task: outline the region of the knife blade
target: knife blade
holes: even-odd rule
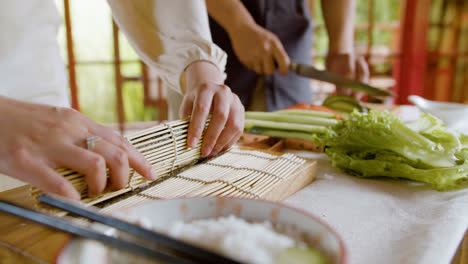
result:
[[[390,96],[395,97],[395,94],[389,91],[377,88],[356,80],[351,79],[336,73],[331,72],[327,71],[319,70],[311,66],[299,63],[291,62],[290,69],[299,75],[313,79],[330,83],[334,84],[339,87],[346,88],[354,91],[363,92],[369,95],[376,96]]]

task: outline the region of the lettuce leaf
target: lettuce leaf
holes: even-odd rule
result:
[[[418,168],[411,165],[411,161],[392,152],[385,152],[371,153],[367,153],[367,159],[362,158],[363,153],[350,153],[342,149],[334,148],[327,148],[326,153],[332,160],[333,165],[352,175],[360,177],[380,177],[403,178],[425,183],[437,190],[442,191],[453,189],[464,183],[468,183],[468,161],[464,161],[462,164],[445,168]]]
[[[379,113],[375,112],[363,113],[353,112],[349,118],[332,127],[330,133],[315,140],[325,147],[326,154],[332,159],[332,164],[350,174],[362,177],[381,177],[404,178],[425,183],[438,190],[447,190],[461,186],[464,182],[468,183],[468,136],[462,134],[458,135],[447,130],[442,121],[429,114],[423,115],[416,121],[410,124],[405,124],[398,118],[387,112]]]
[[[388,112],[377,113],[372,111],[368,113],[363,113],[353,112],[350,117],[332,128],[333,132],[327,137],[320,139],[319,142],[328,147],[333,147],[355,152],[360,151],[365,151],[371,149],[392,151],[412,161],[434,167],[448,167],[457,165],[458,160],[456,153],[460,151],[461,144],[457,137],[433,124],[432,129],[428,129],[424,124],[415,125],[411,128],[403,123],[400,119]]]

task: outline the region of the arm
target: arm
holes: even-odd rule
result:
[[[356,2],[355,0],[323,0],[321,1],[325,25],[327,30],[329,41],[329,53],[334,54],[351,54],[353,51],[353,47],[355,18]]]
[[[111,129],[95,123],[81,114],[71,109],[21,102],[0,96],[0,123],[2,127],[0,133],[0,174],[8,175],[36,186],[44,191],[79,200],[80,196],[71,183],[54,170],[61,167],[73,169],[85,175],[85,179],[88,185],[88,192],[91,196],[102,192],[107,185],[119,189],[125,187],[129,182],[129,165],[148,179],[154,180],[157,176],[151,171],[151,166],[135,148]],[[100,136],[100,140],[96,141],[94,149],[90,150],[86,149],[85,139],[90,136]],[[110,169],[110,182],[107,181],[106,166]]]
[[[243,127],[243,107],[238,99],[227,86],[223,85],[224,79],[224,69],[226,62],[226,54],[218,47],[212,43],[209,28],[205,2],[201,0],[131,0],[108,0],[117,23],[144,62],[158,70],[170,88],[175,90],[184,95],[184,99],[180,114],[184,116],[191,115],[191,121],[188,132],[188,145],[193,148],[201,136],[208,114],[212,112],[212,118],[205,134],[202,150],[202,155],[206,156],[213,155],[235,143],[242,133]]]
[[[275,62],[276,62],[281,73],[286,75],[289,65],[289,58],[280,41],[274,34],[258,25],[240,0],[207,0],[206,2],[209,14],[216,22],[222,26],[229,36],[235,53],[241,62],[248,68],[260,74],[273,74],[276,69]]]
[[[361,57],[357,57],[354,52],[353,44],[356,7],[356,0],[321,0],[323,15],[329,39],[329,48],[326,61],[328,71],[329,70],[335,72],[364,81],[368,80],[368,67],[366,61]],[[338,87],[337,89],[338,93],[352,94],[351,93]]]

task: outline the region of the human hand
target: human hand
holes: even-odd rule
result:
[[[240,61],[248,68],[259,74],[263,74],[272,75],[275,71],[277,66],[282,75],[287,74],[289,70],[290,60],[281,42],[276,35],[260,26],[255,23],[245,23],[240,26],[231,28],[228,31],[234,52]]]
[[[229,87],[223,84],[223,79],[221,74],[215,66],[209,62],[203,61],[199,61],[193,63],[187,67],[185,74],[186,88],[184,99],[180,111],[180,117],[191,116],[190,126],[189,124],[187,141],[189,147],[195,147],[202,135],[208,115],[211,113],[211,118],[210,123],[203,137],[202,156],[213,156],[235,144],[242,134],[244,126],[244,108],[238,96],[231,91]]]
[[[153,180],[156,176],[152,171],[152,167],[134,147],[111,129],[94,122],[73,109],[27,103],[0,97],[0,122],[3,126],[0,130],[0,172],[31,184],[44,191],[79,200],[80,195],[70,182],[53,169],[61,167],[69,168],[84,174],[88,187],[88,193],[92,195],[101,193],[107,185],[117,189],[125,187],[129,179],[129,166],[133,167],[139,173],[148,179]],[[85,139],[89,136],[98,136],[102,138],[95,142],[95,148],[91,151],[86,149]],[[110,178],[108,183],[106,175],[106,164],[110,171]]]
[[[368,82],[369,78],[369,68],[365,59],[361,56],[356,57],[353,53],[344,53],[342,54],[329,54],[326,59],[326,66],[328,71],[334,72],[350,78],[365,82]],[[341,94],[353,96],[357,99],[361,99],[364,95],[363,93],[357,93],[345,88],[337,87],[336,93]]]

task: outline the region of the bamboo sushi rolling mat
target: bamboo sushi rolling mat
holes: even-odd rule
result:
[[[127,138],[149,160],[162,179],[149,183],[140,175],[132,171],[129,185],[124,189],[114,192],[107,192],[97,197],[87,197],[85,180],[82,175],[66,169],[57,169],[82,193],[82,201],[88,204],[95,204],[102,206],[102,212],[108,212],[150,200],[202,196],[223,196],[280,201],[288,197],[313,181],[317,165],[316,161],[298,157],[293,154],[284,154],[236,147],[211,159],[195,164],[200,158],[200,144],[192,149],[186,147],[186,136],[187,120],[180,120],[142,131]],[[11,216],[0,213],[0,263],[53,263],[57,254],[71,236]],[[25,186],[5,192],[0,194],[0,198],[29,206],[37,206],[34,196],[41,194],[39,190]]]

